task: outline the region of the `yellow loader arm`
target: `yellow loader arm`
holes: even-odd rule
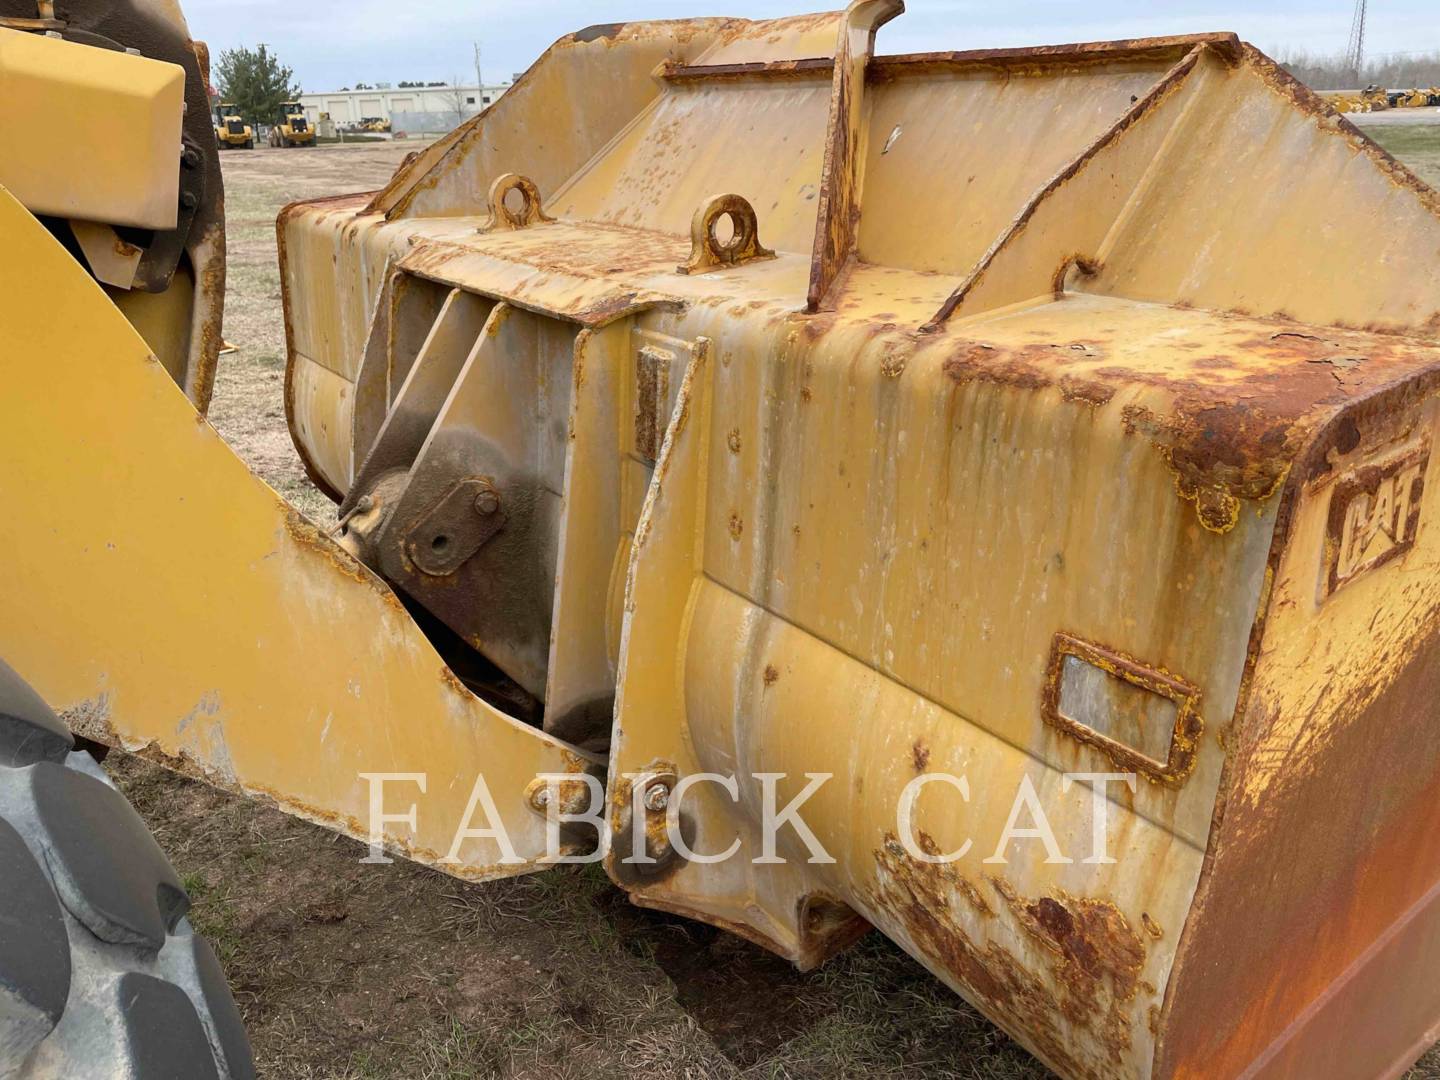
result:
[[[457,682],[389,589],[249,471],[188,402],[149,348],[82,268],[15,199],[0,189],[0,229],[10,254],[0,264],[0,322],[5,328],[6,421],[0,428],[5,514],[0,517],[0,592],[8,616],[0,650],[79,734],[132,751],[355,837],[369,840],[371,785],[362,774],[430,774],[425,790],[405,777],[389,783],[389,807],[415,805],[419,830],[395,829],[384,844],[428,863],[452,854],[451,873],[477,879],[535,868],[546,852],[545,819],[521,800],[500,800],[514,858],[485,838],[473,838],[451,853],[456,823],[465,819],[475,777],[483,774],[493,789],[521,792],[541,773],[579,774],[597,763],[484,704]]]

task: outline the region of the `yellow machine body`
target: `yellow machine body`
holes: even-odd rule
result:
[[[299,102],[287,102],[281,105],[277,118],[277,122],[272,126],[269,139],[271,146],[282,148],[289,147],[312,146],[316,145],[316,130],[306,117],[303,108]]]
[[[209,400],[219,346],[224,283],[223,193],[207,112],[208,59],[203,45],[193,42],[176,7],[160,0],[120,12],[104,0],[82,0],[56,19],[0,19],[0,186],[69,243],[110,298],[145,339],[170,376],[202,412]],[[92,42],[126,33],[138,54]]]
[[[179,194],[176,164],[184,107],[185,73],[180,67],[108,50],[89,50],[84,65],[68,66],[81,46],[39,35],[0,27],[0,143],[6,150],[0,161],[0,182],[35,213],[149,229],[169,229],[175,227]],[[64,72],[63,99],[57,102],[56,71]]]
[[[222,148],[252,148],[254,144],[254,131],[232,104],[222,104],[217,107],[215,133],[218,145]]]
[[[5,263],[0,312],[24,355],[53,358],[6,374],[19,422],[0,426],[6,471],[0,591],[27,613],[0,649],[80,730],[362,837],[380,773],[414,815],[383,830],[390,849],[476,879],[551,863],[536,776],[606,776],[607,869],[638,904],[705,919],[810,967],[878,927],[1065,1077],[1391,1076],[1420,1054],[1440,1020],[1440,544],[1433,445],[1440,423],[1440,197],[1252,47],[1224,34],[1013,50],[880,56],[874,40],[900,3],[862,0],[845,11],[762,22],[721,19],[602,25],[562,38],[488,111],[407,161],[384,191],[289,206],[278,221],[288,343],[286,414],[312,477],[341,504],[332,539],[253,478],[194,413],[87,276],[14,199],[0,200],[0,223],[25,261]],[[792,829],[767,847],[763,811],[805,793],[804,815],[825,861]],[[450,840],[473,808],[479,774],[515,851],[486,835]],[[1054,836],[1006,841],[1020,791]],[[87,319],[37,318],[59,296]]]

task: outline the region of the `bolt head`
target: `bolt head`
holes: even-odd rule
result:
[[[537,789],[534,793],[532,801],[538,807],[544,807],[549,805],[551,798],[551,793],[548,786]]]
[[[657,812],[664,810],[668,807],[670,794],[668,786],[662,784],[656,784],[649,787],[644,796],[644,804],[648,810]]]
[[[486,516],[494,514],[499,508],[499,497],[494,491],[484,490],[475,496],[474,507],[477,513]]]
[[[180,199],[181,205],[187,209],[192,209],[196,207],[198,203],[198,198],[194,192],[186,191],[181,194]]]

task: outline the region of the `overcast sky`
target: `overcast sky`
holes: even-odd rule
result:
[[[183,0],[193,37],[207,41],[216,56],[222,48],[266,42],[293,68],[304,90],[329,90],[363,81],[474,79],[473,44],[480,43],[486,82],[505,81],[525,68],[558,36],[596,22],[717,15],[771,17],[826,8],[825,2],[747,0],[409,0]],[[1157,2],[1106,0],[908,0],[908,12],[880,31],[880,52],[904,52],[1028,45],[1231,29],[1266,50],[1303,49],[1320,55],[1344,52],[1353,13],[1353,0],[1289,0],[1249,5],[1226,0]],[[1440,50],[1440,4],[1432,0],[1370,0],[1367,53]]]

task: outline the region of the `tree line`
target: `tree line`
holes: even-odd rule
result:
[[[1403,55],[1377,56],[1367,60],[1360,71],[1350,68],[1343,56],[1315,56],[1299,50],[1279,50],[1272,56],[1295,78],[1316,90],[1361,89],[1372,84],[1388,89],[1440,87],[1440,51]]]
[[[221,53],[215,66],[214,82],[221,101],[235,104],[238,114],[253,122],[273,122],[282,102],[297,100],[301,92],[290,67],[282,65],[263,43],[255,49],[244,48],[228,49]]]

